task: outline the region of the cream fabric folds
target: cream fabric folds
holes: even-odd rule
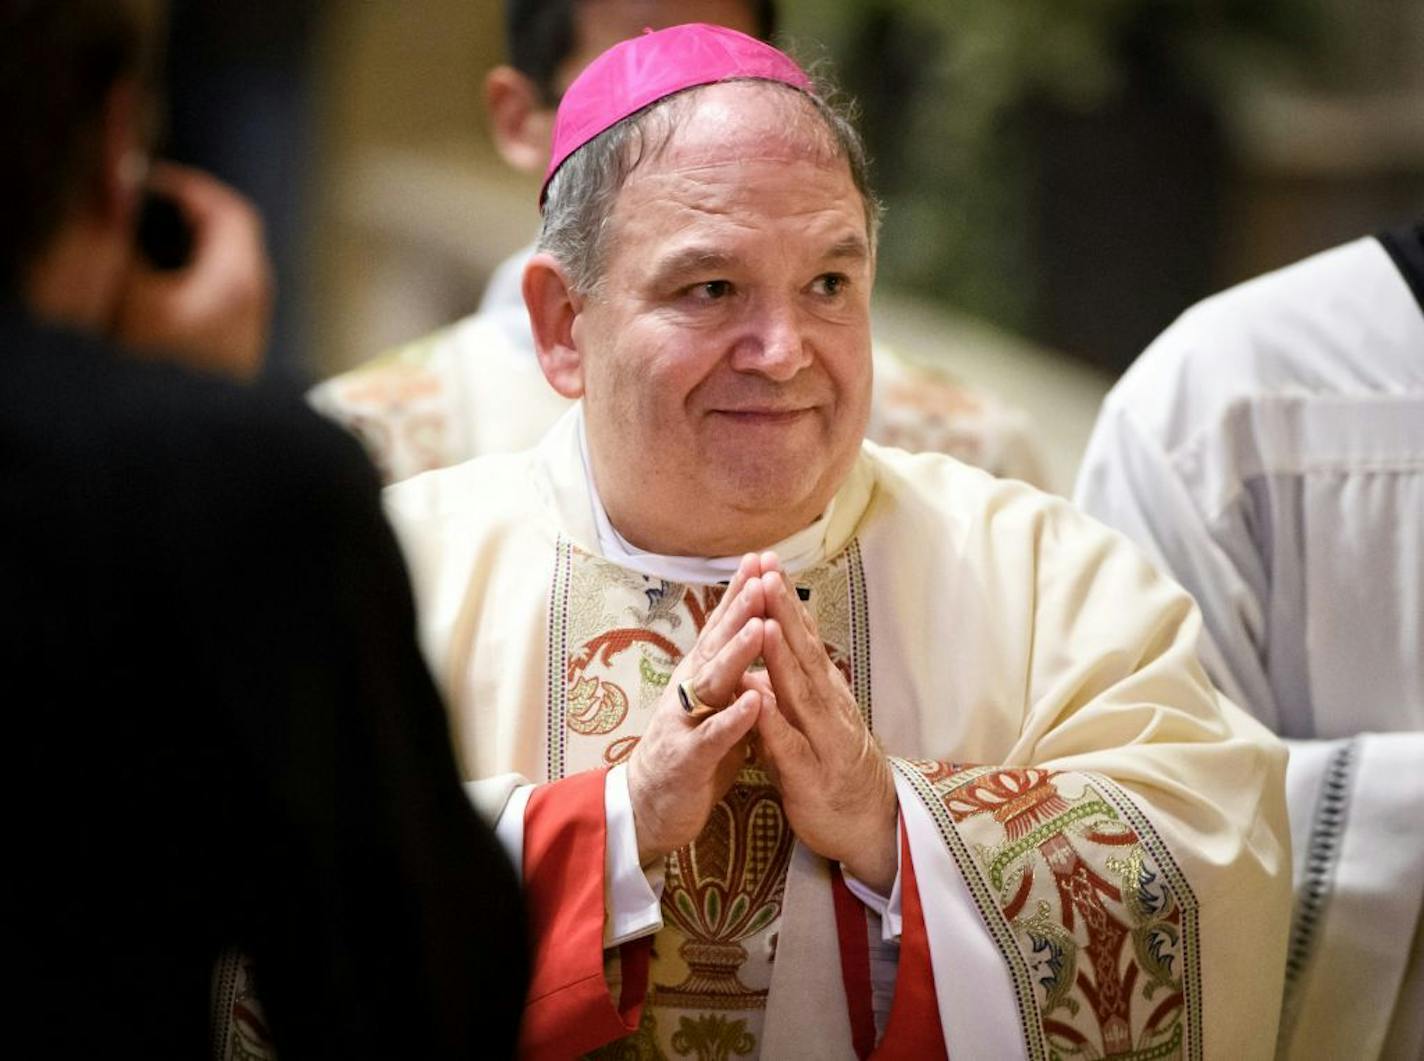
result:
[[[1086,511],[1128,534],[1196,597],[1206,619],[1205,662],[1223,691],[1284,737],[1335,738],[1366,731],[1424,730],[1424,533],[1424,313],[1379,242],[1364,238],[1227,291],[1191,309],[1149,347],[1108,396],[1084,459],[1075,499]]]
[[[1032,770],[1034,783],[1058,770],[1063,799],[1076,806],[1094,791],[1109,793],[1119,819],[1137,828],[1163,876],[1178,866],[1194,921],[1182,931],[1200,980],[1184,986],[1198,1015],[1184,1015],[1178,1057],[1269,1057],[1278,1012],[1289,904],[1282,778],[1285,753],[1276,741],[1212,689],[1194,658],[1199,621],[1187,596],[1152,570],[1120,537],[1079,516],[1065,503],[934,455],[912,456],[868,444],[825,521],[822,549],[831,577],[864,581],[838,622],[852,631],[854,690],[885,749],[908,764],[990,764],[994,777]],[[564,679],[558,617],[576,615],[580,602],[555,597],[555,570],[568,548],[595,553],[598,538],[572,414],[531,453],[487,458],[403,483],[388,492],[389,510],[409,556],[427,649],[452,706],[452,730],[467,778],[514,772],[537,782],[548,778],[562,730],[546,725],[548,707]],[[949,866],[987,902],[966,913],[992,945],[975,949],[942,925],[955,903],[932,871],[921,888],[934,967],[951,1053],[998,1057],[996,1043],[1017,1041],[1025,1056],[1046,1056],[1043,1007],[1051,1004],[1029,974],[1031,941],[1000,907],[993,871],[994,819],[961,816],[944,826],[945,810],[930,830],[905,813],[913,851],[956,850]],[[797,846],[788,871],[782,930],[765,1018],[766,1056],[846,1056],[849,1049],[824,1007],[836,1005],[838,954],[825,865]],[[1011,998],[996,991],[978,1015],[1001,1037],[989,1042],[967,1025],[964,1006],[1006,975],[1020,985]],[[824,1037],[822,1053],[770,1047],[797,1026]],[[976,775],[945,766],[946,792]],[[1093,871],[1117,879],[1107,857]],[[1063,834],[1085,851],[1096,840]]]
[[[1008,967],[981,917],[958,865],[945,850],[932,820],[897,771],[897,790],[901,795],[904,824],[915,848],[915,873],[924,902],[925,927],[932,941],[931,964],[936,983],[954,986],[938,992],[940,1018],[949,1057],[983,1057],[1009,1061],[1030,1056],[1021,1027],[1021,1015]],[[762,1057],[815,1060],[852,1056],[847,1003],[834,924],[829,864],[798,843],[789,868],[777,963],[769,996]]]

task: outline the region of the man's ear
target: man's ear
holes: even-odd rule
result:
[[[569,399],[581,398],[584,390],[583,353],[577,346],[575,323],[584,306],[584,299],[574,292],[563,266],[548,253],[538,253],[527,263],[523,275],[522,287],[540,366],[546,378],[556,392]]]
[[[494,142],[500,154],[511,167],[527,173],[541,176],[550,158],[554,112],[545,102],[538,88],[530,78],[510,66],[502,65],[490,70],[485,80],[485,101]]]

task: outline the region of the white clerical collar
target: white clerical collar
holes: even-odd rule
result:
[[[737,570],[742,556],[716,557],[672,556],[647,552],[628,542],[611,523],[599,495],[589,459],[584,421],[581,407],[577,410],[579,449],[601,553],[607,559],[627,569],[666,581],[697,584],[710,584],[728,581]],[[825,512],[807,527],[768,547],[777,554],[785,571],[792,574],[809,567],[821,559],[824,535],[830,513],[836,503],[833,498]]]

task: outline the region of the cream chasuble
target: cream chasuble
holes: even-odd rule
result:
[[[603,769],[627,759],[675,664],[692,645],[721,589],[662,581],[603,559],[572,412],[532,452],[483,458],[393,486],[387,502],[412,568],[427,653],[451,704],[453,735],[463,768],[493,815],[520,783],[537,783],[523,813],[524,871],[539,937],[522,1049],[529,1056],[848,1058],[857,1056],[1052,1057],[1266,1057],[1274,1041],[1290,902],[1281,745],[1212,689],[1194,658],[1199,619],[1189,599],[1121,539],[1055,499],[936,456],[866,447],[826,518],[816,562],[796,574],[830,653],[894,766],[901,811],[904,906],[897,981],[887,1026],[873,1014],[867,939],[880,936],[879,920],[849,894],[837,868],[795,842],[766,775],[748,766],[695,843],[669,856],[656,936],[603,954]]]

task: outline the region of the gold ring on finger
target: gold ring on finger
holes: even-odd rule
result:
[[[715,713],[718,709],[703,702],[696,693],[694,679],[688,678],[678,683],[677,689],[680,704],[684,712],[693,720],[699,720]]]

